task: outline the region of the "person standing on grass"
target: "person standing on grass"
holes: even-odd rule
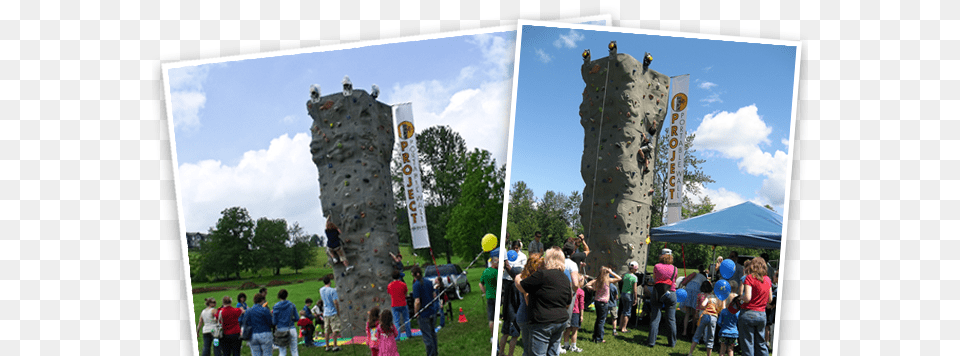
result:
[[[201,356],[210,356],[213,345],[213,339],[212,332],[218,323],[214,314],[216,304],[216,300],[213,298],[207,298],[205,301],[205,309],[200,313],[200,317],[197,326],[197,333],[202,334],[203,348],[201,351]]]
[[[661,252],[659,259],[659,263],[654,266],[654,280],[653,295],[651,296],[650,321],[650,331],[647,346],[653,348],[655,345],[658,334],[661,314],[665,314],[666,319],[668,326],[668,330],[666,330],[668,347],[673,348],[676,344],[676,327],[675,320],[676,304],[675,281],[677,277],[677,269],[673,264],[672,250],[664,248]]]
[[[619,314],[621,333],[627,332],[626,328],[628,319],[632,316],[633,311],[638,304],[638,288],[637,284],[638,280],[635,274],[639,268],[637,261],[631,261],[628,266],[629,272],[623,276],[623,287],[621,293]]]
[[[767,271],[765,259],[757,257],[747,263],[745,279],[740,297],[742,303],[740,316],[738,322],[739,342],[743,356],[768,356],[768,351],[764,333],[766,318],[765,310],[772,294],[771,280],[766,276]]]
[[[274,305],[273,312],[273,323],[278,334],[284,331],[290,334],[288,343],[282,343],[278,345],[280,356],[286,355],[288,348],[292,356],[298,356],[298,338],[295,325],[296,320],[298,319],[296,306],[291,302],[287,300],[288,294],[287,289],[281,289],[277,295],[280,300]]]
[[[499,263],[499,249],[495,249],[490,252],[490,267],[486,268],[483,273],[479,285],[483,294],[484,292],[487,303],[487,316],[490,332],[493,334],[494,321],[496,317],[495,311],[496,309],[495,301],[497,292],[497,287]]]
[[[516,317],[517,323],[520,328],[521,336],[521,340],[523,348],[523,356],[527,356],[531,355],[530,350],[529,317],[529,310],[527,302],[527,294],[520,292],[519,304]],[[526,264],[521,268],[511,268],[509,263],[505,262],[506,269],[504,273],[510,274],[512,278],[516,279],[517,277],[524,278],[528,277],[542,266],[541,254],[533,254],[529,256]]]
[[[407,338],[411,338],[412,334],[409,317],[409,311],[406,299],[408,292],[408,286],[403,280],[403,274],[395,270],[393,274],[393,281],[388,284],[387,290],[391,297],[391,311],[395,328],[397,331],[397,339],[401,330],[406,329]]]
[[[324,323],[325,351],[339,351],[342,349],[337,346],[337,338],[340,336],[341,326],[339,318],[339,303],[337,290],[331,287],[330,283],[333,278],[332,274],[328,274],[323,278],[324,285],[320,290],[321,298],[324,304],[324,312],[323,310]],[[331,335],[333,339],[333,347],[330,346]]]
[[[682,280],[678,287],[686,290],[688,296],[693,296],[700,293],[700,285],[704,282],[710,281],[706,277],[706,271],[704,266],[700,266],[699,270],[688,275]],[[688,325],[692,322],[697,323],[696,310],[700,309],[697,298],[688,298],[680,305],[685,315],[683,323],[683,336],[689,336]]]
[[[396,343],[396,339],[398,336],[398,331],[393,327],[392,312],[385,310],[380,313],[380,320],[376,330],[376,335],[378,342],[378,348],[377,350],[378,356],[399,356]]]
[[[436,293],[433,284],[423,279],[423,272],[418,266],[414,266],[411,271],[415,279],[413,286],[413,296],[415,303],[415,309],[418,310],[418,322],[420,327],[427,356],[438,356],[438,348],[436,334],[436,315],[438,307],[436,300]],[[385,352],[382,348],[380,352]],[[383,324],[383,318],[380,323]]]
[[[698,325],[693,337],[690,350],[688,356],[692,355],[698,343],[703,339],[707,352],[707,356],[712,355],[714,337],[714,333],[722,303],[715,297],[713,285],[709,281],[705,281],[700,284],[700,292],[696,299],[698,302],[699,320]]]
[[[525,278],[521,275],[517,275],[514,279],[515,286],[523,293],[527,293],[529,298],[529,314],[530,354],[537,356],[547,355],[556,356],[560,349],[560,340],[570,316],[567,312],[574,297],[571,288],[571,282],[564,273],[564,254],[557,248],[552,248],[546,252],[543,267]]]
[[[581,348],[577,347],[578,331],[583,322],[583,314],[585,306],[585,293],[582,288],[577,288],[574,300],[573,312],[571,320],[571,327],[572,331],[571,342],[562,346],[562,349],[565,349],[571,352],[579,353],[583,351]],[[584,278],[581,274],[580,279],[581,279],[580,284],[584,284]]]
[[[247,310],[244,314],[244,328],[251,328],[252,336],[248,343],[250,347],[253,356],[271,356],[273,348],[273,336],[271,330],[273,327],[271,311],[266,307],[267,303],[265,295],[259,293],[253,296],[254,305]]]
[[[587,283],[586,287],[595,292],[594,304],[596,311],[596,317],[593,335],[591,341],[598,343],[604,343],[604,330],[606,318],[608,312],[608,308],[611,296],[611,291],[610,284],[619,282],[622,278],[609,268],[603,265],[597,278]]]
[[[738,346],[739,330],[738,332],[737,324],[740,311],[740,304],[737,292],[731,292],[726,301],[727,306],[720,312],[717,325],[720,335],[719,339],[721,346],[720,355],[730,356],[734,356],[734,348]],[[733,282],[731,285],[731,290],[739,290],[739,283]]]
[[[568,318],[565,324],[565,328],[561,340],[565,344],[569,343],[572,337],[573,331],[572,327],[573,305],[576,289],[582,287],[578,264],[571,259],[576,250],[576,245],[568,241],[563,246],[562,253],[565,257],[564,262],[564,273],[570,284],[571,298],[568,304],[567,314]],[[565,350],[560,348],[560,342],[557,345],[558,348],[557,353],[565,353]]]

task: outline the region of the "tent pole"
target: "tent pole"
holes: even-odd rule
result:
[[[713,245],[712,252],[712,256],[709,263],[714,264],[715,264],[716,250],[717,245]],[[715,272],[713,273],[719,274],[719,267],[717,267]],[[716,276],[711,276],[711,278],[714,278]]]
[[[684,272],[684,276],[688,275],[687,274],[687,268],[685,262],[685,253],[684,248],[685,244],[681,244],[681,251],[683,263]]]

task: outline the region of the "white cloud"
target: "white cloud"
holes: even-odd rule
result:
[[[759,204],[769,204],[780,208],[784,204],[786,172],[790,162],[785,152],[780,150],[766,152],[760,147],[772,144],[769,137],[772,130],[762,119],[755,104],[741,108],[733,113],[724,111],[706,115],[700,125],[694,132],[696,136],[694,148],[708,154],[712,152],[719,153],[722,157],[736,160],[739,169],[751,175],[766,177],[758,191],[755,201]]]
[[[709,197],[711,203],[715,204],[714,211],[716,211],[739,204],[747,200],[735,192],[729,191],[722,187],[716,190],[705,187],[701,185],[700,190],[701,194],[697,195],[690,194],[688,197],[696,203],[701,203],[704,196]]]
[[[203,65],[197,66],[171,69],[168,73],[168,77],[171,94],[171,103],[173,110],[173,119],[175,129],[184,130],[196,130],[200,125],[200,112],[204,108],[206,100],[205,92],[203,90],[203,84],[206,80],[209,73],[209,66]]]
[[[200,110],[204,108],[206,100],[205,93],[201,91],[171,91],[171,105],[173,109],[173,119],[175,129],[186,130],[192,130],[198,128],[200,124]]]
[[[708,104],[717,103],[723,103],[723,101],[720,97],[720,93],[716,92],[712,92],[711,94],[704,98],[699,101],[704,102]]]
[[[385,102],[413,102],[414,118],[419,131],[435,125],[447,125],[460,134],[466,142],[468,149],[479,148],[490,151],[499,164],[504,164],[506,160],[507,134],[509,126],[510,108],[512,93],[513,53],[514,43],[497,36],[481,35],[475,37],[471,42],[479,47],[483,54],[484,62],[477,66],[468,66],[461,70],[458,78],[447,81],[433,80],[403,85],[395,84],[389,91],[385,91]]]
[[[236,206],[246,208],[254,221],[260,217],[285,218],[289,225],[296,221],[309,233],[320,233],[325,222],[320,210],[316,168],[310,156],[309,147],[310,136],[306,133],[300,133],[291,138],[286,134],[272,140],[267,149],[246,152],[236,166],[229,166],[214,160],[205,160],[194,164],[186,163],[179,167],[180,183],[186,228],[188,232],[205,232],[216,224],[222,210]]]
[[[577,42],[582,40],[586,37],[580,33],[572,29],[571,29],[569,33],[566,35],[561,34],[558,39],[554,41],[554,46],[558,48],[564,48],[562,47],[571,48],[576,48]]]
[[[698,86],[700,89],[704,89],[709,90],[713,88],[714,87],[718,86],[717,84],[710,82],[703,82],[698,85]]]
[[[552,56],[551,56],[541,49],[536,49],[535,52],[538,56],[540,61],[544,63],[548,63],[552,60]]]

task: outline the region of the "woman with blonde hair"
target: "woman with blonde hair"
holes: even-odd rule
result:
[[[761,257],[756,257],[745,266],[745,275],[740,298],[742,302],[741,311],[738,322],[739,342],[743,356],[768,356],[768,350],[764,335],[766,320],[766,309],[772,294],[771,280],[767,275],[766,261]]]
[[[547,355],[554,356],[558,354],[560,338],[564,330],[565,324],[569,317],[567,310],[572,300],[571,284],[564,272],[564,255],[557,247],[546,251],[542,268],[525,277],[518,275],[514,278],[514,282],[519,291],[528,295],[529,339],[529,353],[536,356]]]
[[[651,315],[649,339],[647,345],[649,347],[654,347],[658,335],[661,313],[665,314],[668,324],[667,337],[668,347],[674,347],[676,343],[676,330],[675,317],[677,300],[675,290],[675,281],[677,277],[677,269],[673,264],[673,257],[671,249],[663,249],[659,258],[659,263],[654,266],[654,292],[651,298],[651,306],[650,311]]]

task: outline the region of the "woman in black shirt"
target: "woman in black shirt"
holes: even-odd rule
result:
[[[568,318],[567,310],[572,299],[572,285],[569,278],[564,272],[564,254],[557,248],[552,248],[545,253],[543,268],[524,279],[519,276],[515,279],[515,284],[520,291],[529,295],[529,324],[531,340],[530,347],[531,354],[538,356],[547,355],[554,356],[558,354],[560,338],[564,329],[564,325]]]

